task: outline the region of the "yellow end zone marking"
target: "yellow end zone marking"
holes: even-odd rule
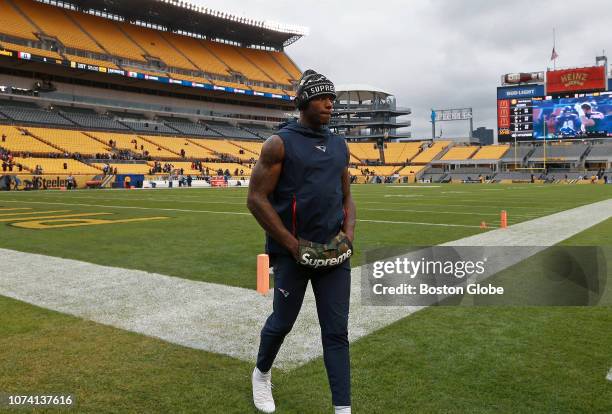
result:
[[[4,218],[0,218],[0,222],[8,222],[20,220],[21,221],[34,220],[51,219],[64,218],[81,217],[85,216],[104,215],[109,215],[113,213],[107,213],[103,212],[101,213],[84,213],[76,214],[60,215],[56,215],[36,217],[18,217]]]
[[[10,213],[6,213],[0,214],[0,217],[13,216],[20,216],[29,215],[42,214],[59,213],[63,213],[71,211],[72,210],[56,210],[54,211],[38,211],[24,212]]]
[[[71,227],[95,225],[113,224],[154,220],[166,219],[169,217],[146,217],[142,218],[124,219],[114,220],[81,218],[49,219],[37,220],[15,223],[10,224],[16,227],[31,229],[47,229]],[[49,223],[53,223],[55,222],[59,222],[63,224],[46,224]],[[111,214],[109,213],[95,213],[98,214]]]

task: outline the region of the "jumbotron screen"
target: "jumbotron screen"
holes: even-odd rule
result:
[[[498,100],[498,112],[499,142],[506,142],[515,140],[546,139],[574,138],[591,137],[612,137],[612,92],[602,92],[589,94],[574,94],[561,97],[548,96],[517,99]]]
[[[547,97],[542,99],[533,98],[533,139],[552,138],[610,137],[612,137],[612,91],[592,94],[576,94],[571,96],[558,98]]]

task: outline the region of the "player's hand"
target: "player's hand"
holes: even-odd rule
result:
[[[292,236],[292,237],[289,241],[287,246],[286,246],[288,250],[295,259],[298,260],[299,256],[299,243],[298,239]]]

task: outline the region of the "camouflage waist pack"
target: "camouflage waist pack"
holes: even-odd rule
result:
[[[325,244],[314,243],[300,238],[298,252],[298,264],[314,269],[322,269],[336,266],[344,262],[353,255],[353,248],[352,244],[344,232],[340,231],[331,241]]]

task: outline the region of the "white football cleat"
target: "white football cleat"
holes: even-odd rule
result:
[[[335,414],[351,414],[351,406],[334,406],[335,412]]]
[[[275,405],[272,394],[271,370],[266,373],[262,373],[256,366],[252,375],[252,379],[253,401],[256,408],[261,411],[267,413],[273,413],[275,410]]]

